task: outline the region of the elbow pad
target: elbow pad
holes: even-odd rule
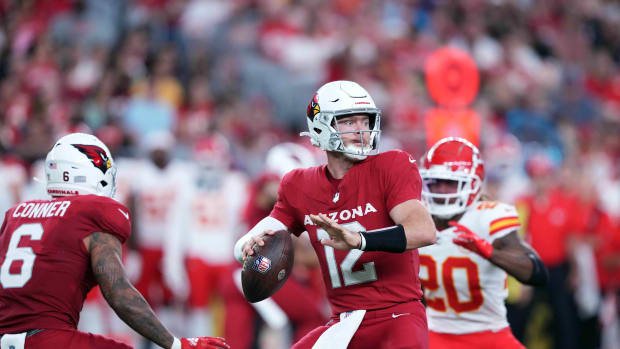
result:
[[[528,253],[527,256],[532,260],[533,264],[533,270],[531,275],[529,279],[524,282],[529,285],[538,286],[544,286],[547,282],[549,277],[547,269],[541,260],[533,253]]]

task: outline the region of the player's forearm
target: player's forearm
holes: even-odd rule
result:
[[[407,239],[407,250],[414,249],[434,244],[436,241],[436,229],[433,220],[424,207],[420,205],[411,216],[411,218],[406,220],[403,225]]]
[[[407,239],[407,250],[415,249],[418,248],[434,244],[436,241],[436,230],[434,224],[430,218],[427,220],[424,219],[413,224],[409,225],[402,225],[404,226]]]
[[[434,244],[436,241],[436,230],[435,225],[428,211],[420,201],[411,199],[396,206],[390,211],[390,216],[395,223],[402,225],[405,231],[406,241],[406,250],[414,249],[425,246]]]
[[[167,329],[162,325],[148,304],[142,296],[133,286],[128,279],[121,261],[122,248],[120,242],[112,235],[100,232],[96,232],[87,238],[89,240],[87,245],[91,254],[91,267],[94,275],[106,300],[120,318],[138,333],[164,348],[170,348],[174,339]]]
[[[100,282],[100,288],[106,300],[116,313],[124,322],[141,335],[164,348],[170,348],[174,338],[158,319],[151,308],[143,297],[124,276],[119,277],[111,282]]]
[[[173,341],[173,336],[161,323],[156,316],[151,308],[141,294],[128,282],[122,285],[118,285],[116,289],[106,299],[115,312],[124,322],[141,335],[164,348],[171,348]]]
[[[531,259],[521,250],[505,249],[501,249],[495,248],[492,253],[489,261],[501,268],[521,282],[527,284],[532,276],[534,266]]]

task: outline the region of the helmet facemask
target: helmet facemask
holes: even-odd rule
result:
[[[467,208],[479,199],[481,192],[481,188],[484,177],[484,166],[477,147],[465,139],[454,137],[447,137],[437,142],[427,153],[423,159],[420,173],[422,180],[422,190],[421,195],[431,215],[443,219],[448,219],[465,212]],[[454,191],[449,193],[445,189],[437,190],[434,184],[440,184],[441,180],[453,183]]]
[[[355,160],[363,160],[369,155],[376,155],[381,131],[380,130],[380,111],[376,109],[371,113],[371,112],[362,113],[358,112],[347,114],[342,114],[334,115],[333,122],[335,132],[332,133],[332,137],[337,139],[338,148],[330,151],[335,151],[343,153],[348,158]],[[369,127],[367,130],[345,131],[340,131],[338,124],[338,118],[350,115],[357,115],[362,114],[368,115],[369,121]],[[360,145],[348,144],[350,145],[345,145],[341,135],[354,134],[359,135]],[[364,134],[369,134],[369,141],[365,143],[364,138]]]
[[[375,107],[374,102],[366,90],[354,82],[346,81],[335,81],[326,84],[318,90],[307,109],[307,119],[309,131],[300,133],[304,136],[309,136],[313,145],[329,152],[341,152],[350,159],[363,160],[368,156],[377,154],[380,135],[380,127],[381,111]],[[350,115],[369,115],[369,128],[365,130],[347,131],[341,131],[338,126],[337,119]],[[360,135],[360,146],[350,145],[345,147],[342,135],[351,133]],[[365,133],[370,133],[369,141],[365,143],[364,138]]]
[[[428,170],[420,170],[422,181],[423,189],[421,194],[431,215],[444,219],[448,219],[456,215],[463,213],[470,204],[478,199],[480,194],[481,180],[477,175],[463,172],[455,172],[439,168],[432,168]],[[455,191],[452,193],[436,193],[431,190],[432,185],[439,181],[451,181],[456,182]]]

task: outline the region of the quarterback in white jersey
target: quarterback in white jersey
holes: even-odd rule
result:
[[[484,167],[477,148],[466,140],[459,138],[445,138],[436,143],[424,157],[420,171],[423,181],[422,195],[432,216],[438,231],[437,244],[420,248],[420,275],[424,288],[430,337],[430,348],[524,348],[512,335],[507,321],[504,301],[508,293],[506,285],[508,273],[526,284],[541,285],[546,282],[546,269],[534,251],[522,241],[517,233],[519,221],[516,209],[504,203],[479,200],[482,182],[484,178]]]

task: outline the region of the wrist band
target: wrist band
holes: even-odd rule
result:
[[[360,249],[364,251],[379,251],[399,253],[404,252],[406,249],[407,241],[404,228],[401,224],[395,226],[363,232],[359,232],[362,238]]]
[[[170,349],[181,349],[182,347],[181,342],[178,338],[174,337],[173,339],[173,343]]]
[[[366,240],[362,232],[359,232],[361,240],[360,243],[359,249],[363,251],[367,250],[366,249]]]
[[[527,256],[533,263],[533,268],[532,273],[530,277],[526,282],[527,284],[535,286],[544,286],[547,282],[549,277],[547,269],[540,259],[533,253],[529,252]]]

